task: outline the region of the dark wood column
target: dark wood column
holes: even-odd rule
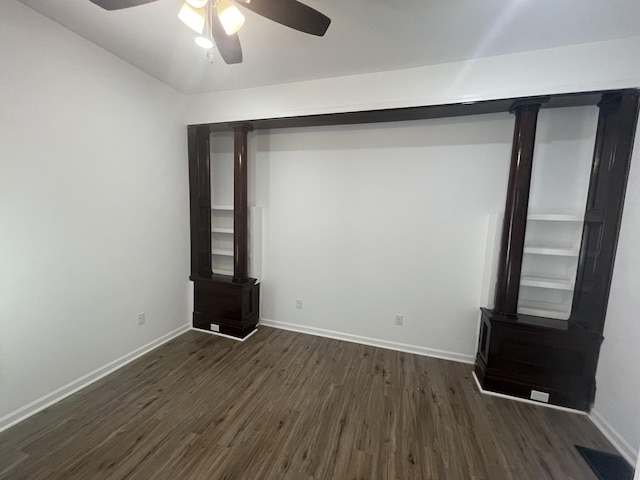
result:
[[[247,179],[247,139],[248,133],[252,128],[248,125],[233,125],[234,135],[234,274],[233,278],[234,282],[245,282],[248,278],[248,196],[247,192],[248,188]]]
[[[188,126],[188,159],[189,169],[191,256],[191,276],[210,277],[212,273],[211,242],[211,197],[210,174],[210,156],[209,131],[207,127],[197,126]]]
[[[589,188],[585,213],[583,233],[570,320],[577,323],[592,332],[602,334],[605,320],[619,232],[622,218],[624,200],[638,118],[639,102],[638,89],[629,91],[605,94],[598,105],[600,109]]]
[[[494,313],[512,317],[516,317],[524,244],[533,156],[537,119],[540,103],[521,103],[517,102],[512,107],[510,111],[516,115],[510,170],[501,241],[501,248],[497,279]]]

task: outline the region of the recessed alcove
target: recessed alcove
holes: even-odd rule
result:
[[[514,117],[507,112],[513,105],[541,104],[539,141],[529,207],[528,240],[522,246],[522,278],[517,274],[521,308],[515,319],[498,319],[492,328],[480,334],[490,345],[502,327],[510,338],[522,329],[539,342],[540,351],[558,347],[558,337],[591,358],[588,377],[592,379],[602,335],[596,331],[578,338],[579,324],[570,319],[581,259],[584,205],[590,180],[592,150],[599,110],[596,103],[623,93],[590,93],[413,108],[282,118],[247,120],[249,155],[255,206],[264,206],[265,230],[263,245],[265,257],[263,311],[284,323],[299,324],[313,331],[315,319],[323,317],[323,327],[359,337],[386,338],[390,343],[407,335],[433,341],[434,348],[423,348],[423,353],[472,350],[483,268],[481,261],[488,215],[504,204]],[[194,137],[210,139],[211,132],[236,132],[236,124],[210,124],[189,127]],[[551,395],[551,402],[588,410],[592,386],[579,389],[583,399],[576,403],[558,393]],[[404,331],[389,330],[386,318],[396,313],[405,313]],[[526,388],[510,392],[500,383],[495,390],[527,397]],[[304,298],[305,309],[296,308],[296,299]],[[503,126],[492,133],[491,124]],[[446,321],[448,334],[439,326]],[[524,386],[526,374],[517,380]],[[192,273],[192,278],[197,284],[200,277]],[[466,304],[475,297],[477,304]]]

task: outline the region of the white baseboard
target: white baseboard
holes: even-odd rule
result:
[[[0,418],[0,432],[9,428],[52,405],[88,386],[154,349],[174,338],[191,329],[191,324],[186,324],[143,346],[138,348],[131,352],[90,372],[75,380]]]
[[[632,467],[635,467],[638,455],[638,451],[631,446],[623,437],[600,413],[595,410],[592,410],[589,417],[592,422],[619,452]]]
[[[542,402],[527,399],[499,393],[490,391],[483,389],[477,377],[475,372],[471,372],[474,379],[477,387],[480,392],[485,395],[497,397],[519,402],[548,408],[586,416],[587,414],[586,412],[566,407],[559,406]]]
[[[192,327],[191,330],[202,333],[208,334],[225,338],[239,342],[243,342],[245,341],[255,334],[258,330],[256,327],[253,331],[243,338],[236,337],[218,332]]]
[[[395,342],[345,333],[313,327],[305,326],[261,318],[259,324],[269,327],[286,330],[340,340],[377,347],[425,356],[437,358],[470,364],[474,364],[475,360],[475,356],[440,350],[419,346]]]

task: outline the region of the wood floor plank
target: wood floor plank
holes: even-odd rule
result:
[[[468,365],[263,327],[243,344],[191,330],[87,388],[0,434],[0,479],[23,480],[125,479],[132,480],[160,479],[361,480],[449,479],[460,480],[596,480],[574,448],[574,444],[614,452],[613,448],[586,417],[479,394]]]

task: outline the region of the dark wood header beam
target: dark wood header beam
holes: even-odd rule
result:
[[[460,103],[372,110],[275,118],[247,119],[243,124],[250,125],[254,130],[301,127],[327,126],[420,120],[473,115],[508,112],[515,102],[544,103],[543,108],[557,108],[592,105],[597,105],[605,91],[586,92],[533,97],[500,99],[483,101],[473,101]],[[199,125],[207,128],[211,131],[229,131],[238,125],[237,123],[222,122]]]
[[[501,241],[500,259],[497,280],[494,313],[512,317],[516,316],[525,236],[535,137],[538,112],[540,108],[540,103],[531,103],[519,102],[514,104],[511,110],[516,116],[510,170]]]

